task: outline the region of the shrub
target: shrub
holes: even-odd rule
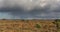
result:
[[[35,28],[36,27],[37,28],[41,28],[39,24],[36,24]]]

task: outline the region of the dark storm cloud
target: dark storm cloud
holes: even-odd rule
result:
[[[24,19],[24,18],[27,18],[28,19],[28,18],[47,18],[48,19],[48,18],[60,18],[60,9],[59,8],[60,8],[60,4],[59,4],[59,1],[55,0],[54,1],[51,1],[51,0],[47,1],[47,0],[45,0],[45,3],[43,3],[44,1],[43,0],[37,0],[37,1],[30,2],[28,0],[24,0],[22,1],[22,0],[20,0],[20,1],[19,0],[6,0],[2,2],[2,4],[0,5],[0,12],[4,12],[7,13],[7,12],[10,12],[11,15],[13,16],[13,20],[16,17],[16,20],[17,18]],[[24,3],[24,1],[27,1]],[[39,1],[41,1],[41,3]],[[19,1],[19,2],[18,1]],[[8,2],[9,2],[9,3]],[[37,3],[37,4],[36,4]],[[2,5],[3,5],[3,6]],[[2,6],[2,7],[1,7]]]

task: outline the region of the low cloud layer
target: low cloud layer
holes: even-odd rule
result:
[[[3,19],[3,18],[8,19],[49,19],[56,18],[54,19],[60,18],[60,0],[0,0],[0,18]]]

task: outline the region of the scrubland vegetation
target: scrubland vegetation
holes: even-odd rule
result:
[[[57,20],[8,20],[2,19],[4,20],[0,20],[0,32],[57,32],[57,26],[58,28],[58,32],[60,29],[59,30],[60,27],[60,22],[58,21],[57,23]]]

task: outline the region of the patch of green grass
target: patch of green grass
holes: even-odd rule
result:
[[[57,28],[57,32],[60,32],[60,19],[56,19],[55,22],[56,20]]]
[[[36,24],[35,26],[36,28],[40,28],[42,27],[38,24]]]

